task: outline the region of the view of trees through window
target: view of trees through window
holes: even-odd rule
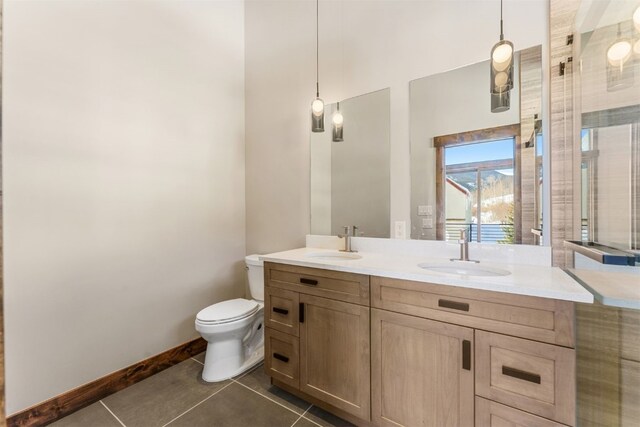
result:
[[[446,181],[445,200],[446,222],[446,240],[454,240],[458,238],[461,229],[467,229],[472,241],[491,243],[514,243],[514,138],[483,142],[460,146],[446,147],[445,152],[445,169]]]

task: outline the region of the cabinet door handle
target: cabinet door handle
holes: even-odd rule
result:
[[[285,315],[288,314],[289,310],[281,308],[275,307],[272,308],[273,312],[274,312]]]
[[[278,353],[273,353],[273,357],[276,359],[280,360],[288,364],[289,358],[285,356]]]
[[[305,307],[304,303],[299,303],[299,323],[304,323],[305,315]]]
[[[463,340],[462,343],[462,368],[466,370],[471,370],[471,342],[468,340]]]
[[[439,299],[438,302],[438,306],[441,307],[458,310],[463,311],[469,311],[469,304],[460,302],[441,299]]]
[[[541,377],[540,375],[524,371],[506,366],[502,365],[502,374],[508,376],[522,380],[538,384],[541,384]]]
[[[318,283],[318,281],[314,279],[302,278],[299,279],[299,280],[301,284],[316,286]]]

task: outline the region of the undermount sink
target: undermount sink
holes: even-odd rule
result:
[[[312,258],[317,260],[332,261],[337,261],[354,260],[361,259],[362,256],[352,252],[318,252],[305,254],[307,258]]]
[[[441,273],[457,275],[476,276],[504,276],[512,274],[509,271],[497,268],[478,265],[474,263],[460,262],[453,261],[449,263],[421,263],[417,266],[423,269]]]

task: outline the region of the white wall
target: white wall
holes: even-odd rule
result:
[[[196,337],[193,323],[196,312],[208,304],[243,294],[245,242],[244,163],[243,8],[242,2],[156,1],[8,1],[4,2],[4,115],[5,309],[7,410],[10,414]]]
[[[410,219],[409,81],[418,78],[488,59],[490,49],[499,37],[499,2],[495,0],[425,1],[342,1],[320,0],[320,95],[329,103],[387,87],[391,88],[391,146],[390,163],[391,185],[391,222]],[[246,0],[245,9],[247,194],[247,246],[249,252],[270,252],[304,245],[304,236],[309,230],[309,164],[310,104],[315,94],[315,2],[294,0]],[[520,49],[540,44],[547,32],[546,0],[518,0],[504,3],[505,35]]]

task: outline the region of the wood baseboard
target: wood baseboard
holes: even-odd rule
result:
[[[48,424],[100,400],[107,396],[145,379],[193,356],[200,353],[206,349],[207,342],[200,337],[159,354],[112,373],[12,415],[7,418],[7,426],[38,426]]]

